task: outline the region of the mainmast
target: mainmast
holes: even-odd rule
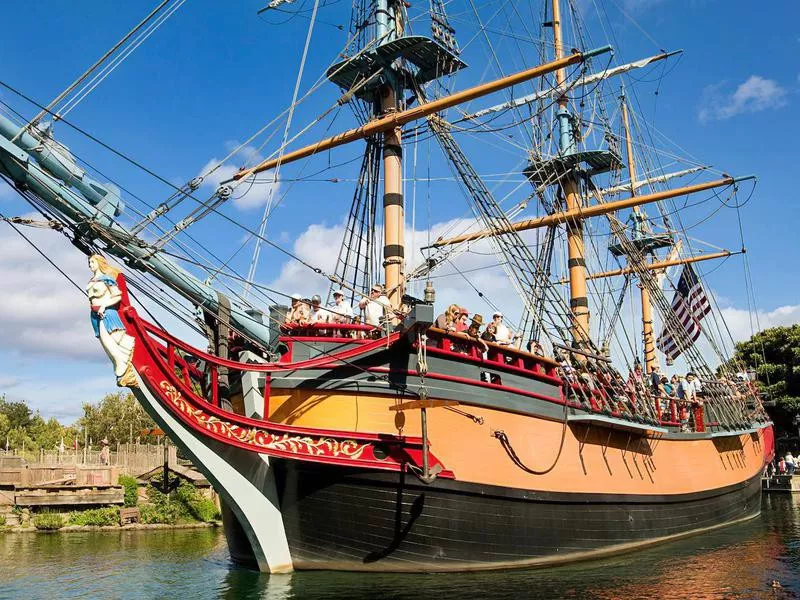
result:
[[[644,282],[639,282],[641,305],[643,342],[645,365],[645,373],[650,373],[654,366],[658,365],[653,327],[653,318],[650,292]],[[621,111],[626,143],[627,162],[630,185],[630,194],[632,198],[636,196],[637,183],[635,160],[626,99],[623,93],[621,100]],[[646,216],[640,206],[633,206],[633,212],[634,224],[645,220]]]
[[[571,317],[572,322],[571,333],[574,344],[579,347],[589,346],[589,311],[586,282],[586,266],[582,219],[573,219],[566,223],[568,251],[568,261]],[[572,117],[568,110],[568,99],[566,93],[566,67],[556,71],[557,90],[563,90],[557,101],[557,117],[559,129],[559,153],[562,158],[575,153],[575,141],[573,132]],[[560,180],[566,204],[567,211],[580,212],[583,206],[577,179],[573,169]],[[560,0],[552,0],[552,21],[555,56],[556,61],[564,57],[561,21]]]
[[[399,125],[383,132],[384,204],[384,236],[383,261],[386,291],[392,307],[396,309],[400,307],[405,289],[404,256],[404,206],[402,172],[402,129]],[[375,0],[376,24],[376,32],[378,40],[399,38],[403,35],[403,8],[393,0]],[[393,70],[386,69],[386,83],[377,90],[376,110],[378,118],[396,112],[401,108],[398,104],[398,98],[402,98],[402,89],[398,89],[399,85]]]

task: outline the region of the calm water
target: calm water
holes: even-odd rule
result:
[[[311,572],[272,577],[237,568],[230,563],[222,530],[202,530],[61,534],[0,534],[0,598],[180,598],[281,599],[306,598],[428,598],[435,599],[530,598],[666,599],[675,598],[800,598],[800,496],[764,496],[762,517],[745,524],[612,559],[559,568],[472,574],[394,575]]]

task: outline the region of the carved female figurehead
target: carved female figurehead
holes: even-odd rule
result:
[[[95,335],[100,341],[102,347],[113,363],[118,386],[136,386],[136,376],[131,362],[135,339],[126,333],[125,327],[119,315],[118,308],[122,298],[122,293],[117,283],[119,271],[110,265],[102,255],[91,255],[88,260],[88,265],[93,275],[87,286],[87,293],[91,308],[90,318]]]

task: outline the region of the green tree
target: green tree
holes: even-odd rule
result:
[[[786,327],[774,327],[755,334],[750,340],[737,344],[733,360],[756,369],[759,387],[766,397],[768,411],[778,431],[796,433],[797,429],[792,420],[800,413],[800,323]]]
[[[5,395],[0,397],[0,413],[6,416],[9,421],[9,428],[14,428],[19,427],[26,428],[31,422],[34,415],[27,403],[21,401],[13,402],[6,399]]]
[[[5,443],[6,437],[10,429],[10,421],[6,415],[0,412],[0,444],[5,449]]]
[[[98,404],[84,403],[83,408],[84,414],[78,421],[76,425],[80,428],[85,428],[86,435],[96,443],[106,437],[111,444],[128,442],[131,437],[135,440],[139,439],[144,442],[154,442],[155,438],[151,436],[142,436],[142,431],[155,429],[156,425],[131,393],[120,392],[106,395]]]

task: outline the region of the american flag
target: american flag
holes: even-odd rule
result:
[[[673,360],[698,339],[701,333],[700,321],[711,311],[710,303],[696,274],[690,265],[686,265],[681,275],[672,303],[674,315],[667,319],[664,329],[656,342],[656,346],[666,355],[668,359]]]

